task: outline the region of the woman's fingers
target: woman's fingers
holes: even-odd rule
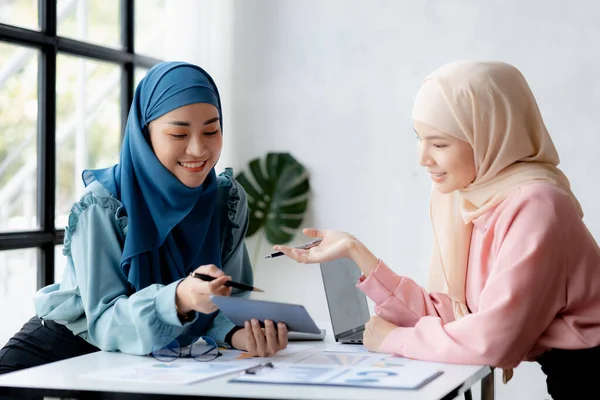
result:
[[[252,330],[256,344],[256,354],[261,357],[265,357],[267,355],[266,348],[266,342],[263,331],[257,319],[252,319],[251,324],[252,326]]]
[[[222,276],[208,283],[208,286],[210,293],[216,293],[222,288],[226,288],[227,290],[227,287],[223,286],[226,282],[231,280],[231,276]]]
[[[310,250],[302,249],[296,249],[286,246],[281,246],[274,246],[275,251],[281,251],[285,255],[293,259],[298,262],[303,263],[308,263],[312,262],[310,254]]]
[[[313,228],[306,228],[304,229],[303,230],[303,234],[309,237],[316,238],[324,238],[326,235],[328,231],[326,230],[319,229]]]
[[[288,343],[288,334],[287,327],[284,322],[279,322],[277,326],[278,326],[277,331],[278,336],[279,350],[286,348]]]
[[[247,351],[252,355],[256,355],[257,353],[257,346],[250,321],[245,321],[244,326],[247,333]]]
[[[217,267],[213,264],[209,264],[207,265],[203,265],[197,268],[194,272],[203,274],[211,276],[216,278],[222,276],[224,276],[224,272]]]
[[[231,292],[231,288],[226,286],[222,286],[220,287],[211,293],[213,294],[221,296],[230,296]]]
[[[267,354],[270,356],[275,354],[279,349],[279,343],[277,334],[276,329],[274,323],[270,320],[265,320],[265,330],[266,344]]]

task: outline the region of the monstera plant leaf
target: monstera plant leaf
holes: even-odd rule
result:
[[[310,190],[307,169],[288,153],[269,153],[262,159],[257,158],[250,161],[248,170],[237,175],[236,179],[246,191],[249,209],[249,228],[246,235],[248,237],[253,235],[263,228],[267,239],[272,244],[285,244],[291,241],[295,233],[302,223],[308,202],[308,195]]]

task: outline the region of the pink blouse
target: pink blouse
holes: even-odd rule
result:
[[[379,350],[410,358],[440,362],[489,365],[505,368],[515,368],[522,360],[532,360],[550,348],[573,349],[589,348],[600,345],[600,250],[568,196],[553,185],[540,182],[525,186],[517,190],[496,207],[474,221],[466,284],[467,304],[472,313],[458,320],[454,319],[450,297],[441,293],[429,293],[409,278],[397,275],[382,261],[366,279],[364,275],[356,286],[376,303],[375,311],[377,315],[399,326],[384,339]]]

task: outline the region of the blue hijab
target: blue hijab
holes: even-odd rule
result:
[[[220,97],[214,81],[202,68],[191,64],[179,62],[163,62],[151,68],[136,89],[128,117],[119,163],[110,168],[83,171],[83,179],[86,186],[95,180],[99,181],[109,192],[123,204],[128,217],[128,225],[121,262],[121,267],[129,282],[131,294],[155,283],[166,285],[186,276],[200,265],[214,264],[221,269],[221,260],[217,197],[217,176],[212,168],[203,184],[195,189],[187,187],[159,162],[151,146],[147,127],[150,122],[177,108],[194,103],[209,103],[217,108],[222,121]]]

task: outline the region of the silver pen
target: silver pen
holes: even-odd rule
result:
[[[260,364],[246,369],[242,371],[241,375],[245,374],[254,375],[259,371],[265,368],[274,368],[274,365],[270,362],[266,362],[261,364]]]
[[[292,248],[299,249],[308,249],[316,246],[321,243],[322,239],[323,238],[319,238],[312,241],[299,246],[294,247]],[[285,254],[279,251],[278,252],[272,253],[264,257],[265,259],[278,257],[283,255]]]

